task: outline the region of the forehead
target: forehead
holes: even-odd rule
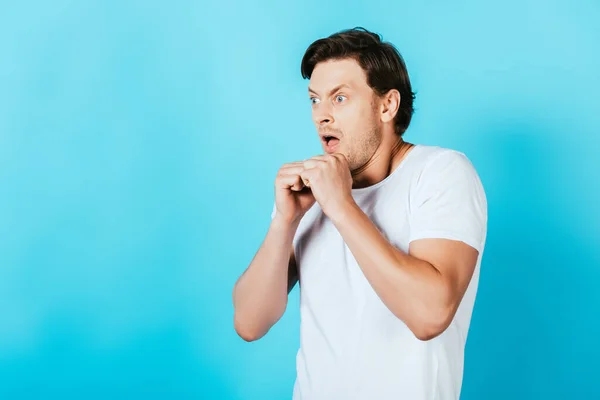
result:
[[[320,93],[324,93],[337,86],[343,84],[347,84],[353,89],[359,91],[369,89],[365,73],[356,60],[352,59],[344,59],[342,60],[330,60],[317,64],[312,73],[310,80],[310,88]]]

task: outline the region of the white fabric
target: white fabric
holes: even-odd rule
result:
[[[425,400],[458,399],[462,385],[464,349],[477,290],[481,259],[486,239],[487,221],[487,203],[485,193],[477,173],[471,163],[463,153],[435,146],[416,145],[394,171],[381,182],[366,188],[351,190],[355,201],[391,243],[406,253],[412,240],[424,238],[445,238],[463,241],[479,251],[479,257],[473,277],[451,325],[440,336],[428,341],[418,340],[402,321],[390,312],[371,287],[338,231],[316,203],[302,219],[294,239],[294,245],[300,276],[300,307],[301,321],[300,346],[296,360],[297,376],[293,393],[293,400],[397,400]]]

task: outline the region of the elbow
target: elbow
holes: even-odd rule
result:
[[[415,337],[421,341],[429,341],[439,336],[446,330],[448,326],[443,327],[437,326],[424,326],[413,330]]]
[[[261,335],[260,335],[255,332],[235,326],[235,330],[239,337],[241,337],[244,341],[249,342],[253,342],[261,338],[263,336]]]
[[[429,341],[441,335],[450,325],[455,315],[455,311],[453,308],[446,308],[442,311],[433,313],[425,318],[423,318],[413,324],[410,328],[416,338],[422,341]]]
[[[236,323],[234,325],[236,333],[237,333],[240,338],[247,342],[252,342],[257,340],[261,338],[262,336],[263,335],[259,335],[256,331],[251,330],[246,327],[240,326],[240,324]]]
[[[287,305],[287,295],[285,291],[282,300],[276,299],[277,301],[273,302],[267,307],[265,307],[265,299],[249,299],[246,297],[243,302],[239,297],[236,302],[235,290],[233,297],[234,309],[233,322],[236,333],[246,342],[252,342],[260,339],[267,334],[273,325],[280,319],[284,312]]]
[[[245,323],[236,315],[234,318],[234,328],[236,332],[240,338],[247,342],[251,342],[256,341],[262,338],[266,333],[261,331],[255,326],[253,324]]]
[[[256,335],[253,334],[248,332],[236,330],[237,333],[240,338],[247,342],[252,342],[257,340],[260,339],[260,336]]]

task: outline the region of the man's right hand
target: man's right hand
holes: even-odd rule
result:
[[[282,165],[275,181],[275,195],[277,216],[286,222],[290,223],[299,221],[316,201],[310,189],[305,186],[299,174],[304,170],[303,162],[295,162]]]

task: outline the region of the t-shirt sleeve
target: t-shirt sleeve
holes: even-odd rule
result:
[[[482,252],[485,241],[487,226],[487,202],[483,186],[473,165],[463,153],[451,150],[447,150],[433,158],[424,168],[414,185],[410,198],[410,241],[428,238],[440,238],[461,241]]]
[[[275,217],[277,209],[276,207],[276,203],[274,203],[271,215],[271,219],[273,219]]]

